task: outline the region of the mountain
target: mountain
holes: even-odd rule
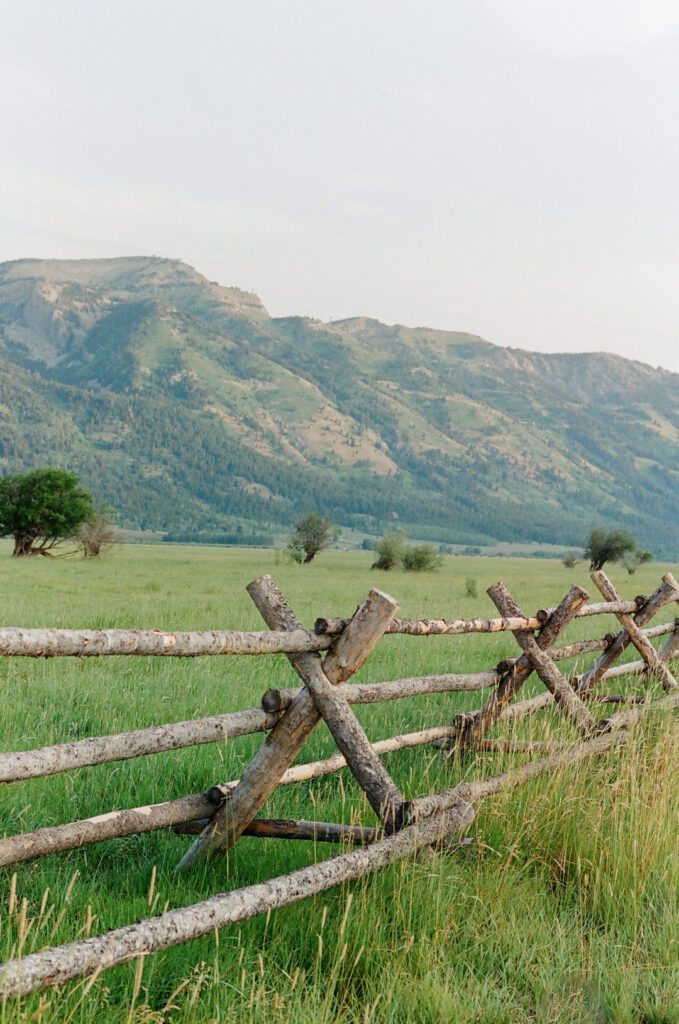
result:
[[[242,535],[285,530],[298,514],[316,508],[329,512],[336,522],[374,534],[399,525],[418,537],[475,545],[504,539],[578,545],[595,522],[626,527],[659,555],[678,555],[677,508],[679,493],[679,375],[607,354],[549,355],[498,347],[470,334],[388,325],[364,317],[326,323],[304,317],[271,318],[256,295],[211,282],[180,261],[150,257],[90,260],[22,260],[0,264],[0,472],[50,463],[75,468],[96,496],[117,508],[122,526],[166,531],[176,536]]]

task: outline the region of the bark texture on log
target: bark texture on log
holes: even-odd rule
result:
[[[183,869],[199,856],[207,855],[231,846],[256,815],[275,788],[284,772],[292,763],[320,719],[320,714],[312,695],[306,687],[291,703],[246,769],[230,800],[214,816],[210,825],[182,859],[178,868]],[[357,666],[361,665],[382,634],[398,606],[393,599],[376,591],[371,591],[363,606],[341,636],[342,658],[331,663],[325,677],[331,684],[345,679],[353,660]],[[284,630],[297,628],[297,620],[270,576],[265,576],[247,586],[248,592],[269,626]],[[288,656],[295,670],[307,669],[314,656],[308,653]]]
[[[108,736],[95,737],[26,751],[0,753],[0,784],[57,774],[68,770],[215,742],[273,729],[279,716],[257,708],[182,722],[171,723]]]
[[[679,658],[679,619],[675,619],[674,624],[674,628],[671,635],[660,648],[659,653],[661,660],[666,663],[676,658]]]
[[[354,845],[368,845],[383,837],[383,830],[356,825],[351,825],[292,819],[271,819],[257,818],[244,830],[243,835],[252,837],[310,841],[328,843]],[[199,835],[209,823],[209,819],[204,818],[173,826],[173,830],[176,834]]]
[[[39,952],[0,966],[0,998],[12,998],[92,974],[210,933],[223,927],[298,901],[386,866],[467,828],[473,819],[473,810],[470,804],[459,801],[455,808],[372,844],[270,880],[216,896],[197,904],[169,911],[159,916],[97,936]]]
[[[321,652],[329,649],[335,636],[348,626],[350,619],[318,619],[313,633],[299,626],[295,631],[176,631],[121,629],[96,630],[7,627],[0,627],[0,656],[42,657],[157,656],[190,657],[221,655],[255,655],[281,653]],[[544,623],[538,618],[514,618],[503,619],[437,620],[393,620],[384,632],[419,636],[476,633],[492,633],[517,629],[538,629]],[[587,605],[578,612],[579,616],[624,612],[631,614],[637,609],[634,600]],[[546,609],[550,615],[556,609]]]
[[[0,839],[0,867],[17,862],[62,852],[114,838],[154,831],[204,817],[211,818],[215,811],[234,791],[240,779],[213,786],[209,791],[160,803],[129,809],[116,810],[94,817]],[[434,727],[377,741],[372,746],[377,754],[387,754],[428,744],[453,734],[454,726]],[[348,767],[345,758],[338,753],[322,760],[293,766],[285,771],[278,785],[290,785],[323,777]]]
[[[625,630],[631,643],[636,647],[652,674],[657,676],[666,690],[678,689],[679,686],[667,666],[662,660],[651,643],[640,628],[634,618],[624,613],[618,613],[617,617]],[[611,602],[620,599],[612,583],[603,571],[595,571],[590,575],[593,581],[604,597]]]
[[[299,626],[293,631],[232,631],[174,632],[155,630],[118,629],[100,630],[37,629],[14,627],[0,628],[0,656],[51,657],[71,656],[84,657],[111,656],[156,656],[191,657],[223,655],[256,655],[280,653],[315,652],[326,650],[332,645],[332,637],[320,636]]]
[[[192,720],[149,727],[109,736],[94,737],[25,751],[13,751],[0,754],[0,784],[57,774],[69,770],[204,744],[271,730],[282,712],[301,691],[296,688],[267,690],[262,699],[262,710],[257,708]],[[498,685],[499,675],[495,669],[480,673],[458,675],[454,674],[414,677],[377,683],[341,684],[336,689],[349,703],[370,704],[433,693],[454,692],[472,692]],[[679,629],[671,621],[643,631],[647,638],[671,634],[658,653],[665,662],[679,655]],[[601,640],[583,641],[551,651],[552,660],[559,661],[591,650],[606,649],[610,641]],[[640,673],[646,669],[646,662],[636,661],[606,670],[605,678]],[[580,695],[586,700],[643,702],[644,697],[594,695],[591,690]],[[583,677],[575,677],[578,688]]]
[[[600,754],[627,741],[627,732],[620,732],[600,735],[580,743],[568,746],[561,751],[542,759],[531,761],[517,768],[486,779],[470,782],[462,782],[451,788],[410,801],[406,809],[408,820],[421,821],[429,816],[444,812],[447,808],[456,807],[460,800],[471,802],[497,793],[507,788],[513,788],[541,775],[578,762],[592,756]]]
[[[676,710],[679,706],[679,691],[674,691],[667,696],[658,700],[648,701],[625,711],[616,713],[601,723],[601,731],[604,733],[631,728],[650,712]]]
[[[466,675],[458,675],[454,674],[414,677],[374,683],[339,684],[335,689],[349,704],[366,704],[384,702],[433,693],[456,692],[472,692],[491,687],[497,684],[498,674],[494,669],[490,671]],[[276,712],[284,710],[301,691],[297,688],[267,689],[262,698],[262,706],[265,711]]]
[[[605,674],[614,664],[631,642],[627,632],[624,628],[618,634],[603,654],[595,662],[591,668],[580,677],[577,687],[579,691],[591,689],[604,678]],[[663,576],[661,585],[646,600],[633,616],[634,622],[638,627],[642,627],[652,620],[662,607],[679,596],[679,588],[673,576],[668,573]],[[614,602],[609,602],[612,609]]]
[[[639,673],[645,670],[645,661],[633,662],[613,667],[614,663],[631,642],[624,628],[617,634],[591,668],[572,681],[581,697],[599,683],[611,678]],[[637,626],[645,626],[668,603],[678,599],[679,586],[671,573],[663,575],[663,582],[645,602],[627,602],[639,608],[634,618]],[[507,702],[493,720],[517,720],[549,707],[554,700],[549,692],[515,703]],[[460,720],[469,733],[478,733],[484,709],[467,713]],[[459,743],[452,742],[449,749],[459,748]],[[488,703],[494,702],[496,694],[491,694]],[[613,613],[616,609],[612,602],[608,606]],[[587,605],[584,611],[596,606]]]
[[[594,732],[596,725],[594,718],[539,644],[531,631],[517,630],[512,634],[528,658],[532,667],[554,698],[558,706],[583,735],[588,736]],[[492,600],[503,614],[521,614],[509,591],[503,583],[499,582],[491,587],[488,592]]]
[[[105,840],[157,830],[214,813],[214,805],[204,792],[160,803],[129,809],[113,811],[61,825],[41,828],[34,831],[0,839],[0,867],[78,848]]]
[[[378,591],[371,591],[369,597],[357,611],[353,623],[355,634],[362,636],[363,644],[360,648],[351,638],[348,630],[343,632],[330,650],[322,666],[319,658],[311,654],[295,658],[295,667],[306,686],[312,694],[316,705],[352,772],[366,794],[373,809],[391,832],[396,827],[400,808],[405,800],[374,751],[365,733],[346,700],[335,688],[334,681],[343,682],[357,671],[380,638],[398,607],[397,602],[389,596]],[[267,623],[281,619],[280,605],[284,600],[282,594],[269,585],[258,590],[258,606]],[[287,622],[296,622],[292,610],[287,606]]]
[[[402,634],[416,636],[447,635],[458,635],[472,633],[491,633],[521,629],[535,630],[540,628],[546,619],[555,612],[557,608],[546,608],[542,617],[531,617],[515,616],[495,618],[416,620],[394,619],[384,632],[391,634]],[[592,603],[582,606],[577,613],[577,617],[587,617],[604,614],[613,614],[619,611],[633,614],[637,609],[636,601],[617,601],[613,606],[607,602]],[[313,629],[317,635],[339,635],[351,620],[344,618],[317,618]]]
[[[458,722],[460,732],[459,749],[463,751],[466,745],[474,745],[498,718],[502,716],[505,709],[512,701],[532,672],[534,667],[527,655],[523,654],[517,661],[512,663],[501,677],[496,688],[489,696],[483,707],[477,712],[460,716]],[[549,616],[536,638],[536,642],[540,649],[544,650],[553,645],[558,636],[587,600],[589,595],[581,587],[573,586],[561,603]]]
[[[190,746],[215,742],[272,729],[279,713],[286,709],[300,690],[296,688],[267,690],[262,699],[263,711],[256,708],[198,719],[149,727],[109,736],[94,737],[25,751],[0,753],[0,784],[60,773],[69,770],[168,751]],[[340,684],[336,690],[350,703],[370,704],[432,693],[455,692],[471,692],[498,685],[499,675],[495,669],[480,673],[459,675],[453,674],[415,677],[376,683]],[[647,638],[671,634],[658,653],[665,662],[679,655],[679,629],[673,621],[643,631]],[[559,661],[594,650],[604,650],[611,644],[605,637],[598,640],[582,641],[550,651],[552,660]],[[646,667],[645,662],[638,661],[615,667],[605,672],[605,678],[641,673]],[[608,698],[604,695],[594,697],[591,691],[585,691],[582,699],[643,701],[643,697]],[[579,688],[582,676],[575,680]]]

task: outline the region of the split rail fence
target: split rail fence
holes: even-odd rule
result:
[[[558,606],[526,617],[502,582],[487,590],[499,613],[498,618],[462,620],[397,620],[398,603],[385,593],[372,589],[351,619],[318,619],[313,632],[304,628],[269,575],[246,588],[270,631],[182,633],[132,630],[0,629],[0,656],[54,657],[252,655],[286,653],[303,686],[268,690],[257,708],[24,751],[0,753],[0,782],[8,783],[263,732],[269,735],[238,779],[192,795],[147,806],[114,810],[98,816],[0,839],[0,867],[116,838],[168,828],[195,838],[177,867],[184,871],[197,860],[224,852],[243,835],[335,843],[355,849],[276,878],[230,892],[113,931],[21,957],[0,966],[0,996],[10,998],[86,976],[209,933],[218,928],[294,902],[380,868],[427,846],[450,850],[463,843],[479,800],[626,743],[631,728],[653,710],[679,708],[679,687],[670,666],[679,655],[679,619],[649,627],[649,623],[668,603],[679,602],[679,585],[669,573],[651,595],[623,601],[603,571],[591,575],[604,600],[590,604],[588,592],[574,585]],[[376,683],[348,683],[385,633],[423,636],[502,632],[511,631],[521,652],[486,672],[423,676]],[[536,755],[510,771],[406,800],[384,766],[381,755],[433,742],[450,760],[480,749]],[[259,817],[260,810],[277,787],[323,776],[348,766],[378,818],[378,827]],[[489,691],[479,710],[458,714],[448,723],[370,743],[351,705],[397,700],[420,694]],[[492,726],[553,707],[577,734],[576,741],[532,741],[488,737]],[[554,647],[561,633],[575,618],[613,614],[621,626],[616,633]],[[324,720],[339,750],[326,760],[292,765],[319,720]],[[630,674],[659,680],[667,695],[602,693],[600,684]],[[563,674],[558,663],[595,653],[593,664],[579,674]],[[533,672],[546,689],[530,699],[515,700]],[[602,721],[591,712],[595,703],[607,703],[621,708]],[[639,661],[615,664],[630,644],[639,653]],[[665,638],[657,648],[651,640]]]

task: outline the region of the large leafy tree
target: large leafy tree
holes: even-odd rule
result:
[[[337,538],[337,530],[327,516],[323,516],[317,512],[311,512],[295,525],[294,532],[288,541],[288,547],[294,555],[295,551],[305,563],[311,563],[318,552],[328,547]]]
[[[637,543],[634,537],[623,530],[606,530],[602,528],[595,528],[591,531],[584,555],[590,560],[590,570],[600,570],[608,562],[619,562],[632,555],[637,551]],[[643,560],[647,562],[651,557],[650,553],[644,552]]]
[[[13,556],[48,555],[57,544],[70,537],[94,514],[92,496],[80,486],[78,477],[75,473],[55,468],[40,468],[24,473],[13,473],[0,478],[0,536],[12,535],[14,539]]]

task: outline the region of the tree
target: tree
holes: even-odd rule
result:
[[[374,548],[377,558],[370,568],[388,571],[396,567],[400,562],[402,557],[404,544],[406,536],[404,532],[400,531],[386,533],[380,540],[375,543]]]
[[[104,552],[108,550],[115,544],[120,543],[120,536],[113,521],[114,514],[112,509],[107,505],[102,505],[93,511],[92,516],[82,524],[76,532],[73,539],[77,542],[85,558],[98,558]]]
[[[562,559],[562,563],[566,568],[570,569],[574,568],[578,565],[580,560],[576,552],[567,552]]]
[[[14,473],[0,478],[0,536],[12,535],[14,539],[13,558],[31,555],[50,555],[53,548],[73,535],[95,513],[91,495],[79,486],[79,480],[76,474],[62,469],[50,468],[39,468],[26,473]]]
[[[599,570],[609,561],[618,562],[623,560],[625,556],[632,554],[637,550],[637,542],[630,534],[623,530],[612,530],[608,531],[599,527],[591,530],[590,536],[585,549],[585,555],[590,561],[590,571]]]
[[[311,512],[297,523],[294,528],[295,532],[288,538],[287,547],[292,553],[299,552],[304,554],[303,562],[307,564],[312,562],[318,552],[325,549],[336,539],[338,532],[331,522],[328,516],[323,516],[316,512]]]

